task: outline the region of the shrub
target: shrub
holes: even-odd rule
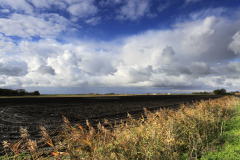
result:
[[[33,95],[40,95],[39,91],[35,91],[34,90]]]

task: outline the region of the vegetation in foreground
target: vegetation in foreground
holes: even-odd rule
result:
[[[99,123],[97,131],[87,123],[87,130],[80,125],[71,126],[70,122],[63,116],[65,126],[61,128],[60,133],[56,136],[49,135],[44,127],[41,127],[42,140],[38,142],[30,139],[27,131],[20,127],[22,139],[18,143],[3,142],[4,148],[11,150],[11,153],[5,155],[2,159],[167,159],[185,159],[200,158],[205,152],[213,150],[215,145],[221,141],[224,126],[234,113],[236,107],[239,103],[238,97],[229,96],[213,100],[197,102],[191,105],[183,106],[177,111],[166,109],[161,109],[153,113],[144,109],[147,118],[142,117],[140,120],[133,119],[129,114],[127,122],[112,126],[113,131],[107,130]],[[107,120],[104,121],[108,124]]]
[[[240,105],[236,110],[235,115],[234,117],[230,119],[229,123],[225,126],[224,125],[223,130],[226,132],[223,132],[223,137],[224,141],[225,141],[223,145],[219,145],[215,146],[213,150],[205,153],[203,157],[202,156],[202,160],[217,160],[221,159],[228,160],[233,160],[240,159],[240,117]]]

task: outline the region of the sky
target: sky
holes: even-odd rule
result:
[[[95,93],[133,93],[137,94],[148,93],[188,93],[204,91],[210,92],[216,89],[224,88],[228,91],[240,91],[240,1],[236,0],[0,0],[0,88],[25,89],[29,92],[37,90],[42,94],[72,94]]]

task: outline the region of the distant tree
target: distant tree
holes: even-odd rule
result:
[[[221,93],[226,93],[226,89],[223,88],[219,91],[221,91]]]
[[[35,91],[34,90],[33,95],[40,95],[39,91]]]
[[[19,96],[22,96],[27,94],[28,93],[24,90],[26,89],[19,89],[15,90],[17,91]]]
[[[219,89],[215,90],[212,92],[216,95],[220,94],[221,92],[221,90]]]

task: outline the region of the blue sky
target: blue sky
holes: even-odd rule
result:
[[[38,90],[43,94],[105,93],[111,92],[120,93],[188,93],[200,91],[211,91],[217,88],[224,88],[228,91],[240,90],[240,65],[239,61],[240,51],[240,1],[232,0],[0,0],[0,86],[15,89],[24,88],[28,91]]]

